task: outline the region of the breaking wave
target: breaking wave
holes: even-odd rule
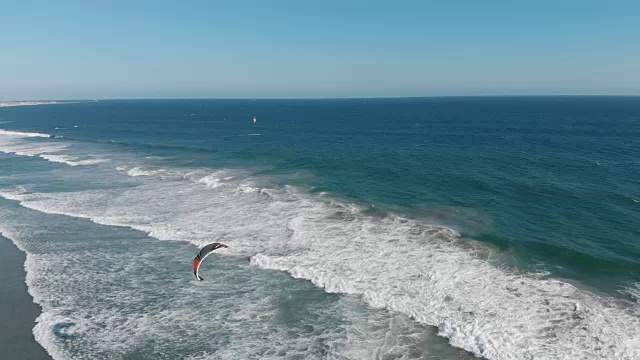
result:
[[[12,136],[25,137],[39,137],[50,138],[55,136],[47,134],[42,133],[28,132],[12,131],[1,129],[0,130],[0,135]]]
[[[491,251],[481,245],[461,241],[455,231],[441,226],[391,215],[375,218],[364,215],[358,206],[325,201],[305,195],[290,187],[272,191],[271,196],[265,197],[258,192],[230,192],[227,187],[211,186],[210,182],[189,183],[152,179],[133,189],[113,191],[92,191],[58,194],[41,193],[27,194],[3,192],[0,196],[20,202],[23,206],[43,212],[87,218],[99,224],[124,226],[143,231],[158,239],[190,241],[198,246],[217,238],[230,245],[229,254],[249,257],[252,265],[260,268],[284,271],[297,278],[308,280],[329,292],[357,295],[373,308],[383,308],[406,314],[420,323],[437,327],[439,335],[446,337],[452,345],[489,359],[554,358],[558,359],[599,358],[635,359],[640,353],[637,342],[640,326],[636,305],[590,293],[560,280],[498,268],[487,260]]]
[[[258,185],[259,181],[245,176],[235,180],[228,170],[202,169],[170,177],[153,177],[169,170],[137,166],[113,173],[140,178],[140,184],[134,188],[51,193],[29,193],[21,189],[3,189],[0,196],[19,202],[22,206],[42,212],[89,219],[98,224],[128,227],[142,231],[157,239],[186,241],[200,246],[213,240],[223,241],[230,246],[229,255],[250,259],[250,264],[257,268],[283,271],[296,278],[305,279],[328,292],[354,295],[373,308],[381,308],[404,314],[421,324],[432,326],[453,345],[489,359],[586,359],[597,358],[640,359],[640,304],[593,293],[561,280],[542,275],[502,268],[491,261],[493,250],[477,243],[462,240],[453,229],[424,221],[408,219],[392,214],[368,217],[360,206],[305,193],[292,186],[265,188]],[[41,144],[32,148],[22,147],[23,154],[39,154]],[[176,168],[170,173],[181,174]]]

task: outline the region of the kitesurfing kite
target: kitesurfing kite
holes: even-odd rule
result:
[[[193,261],[193,268],[194,274],[199,281],[203,280],[203,278],[199,276],[199,268],[202,261],[211,253],[215,250],[222,248],[227,248],[228,246],[224,244],[218,243],[212,243],[202,248],[196,256]]]

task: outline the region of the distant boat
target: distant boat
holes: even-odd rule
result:
[[[253,119],[253,123],[255,124],[257,120],[257,119],[254,115]]]

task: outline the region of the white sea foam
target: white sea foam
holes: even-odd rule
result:
[[[12,131],[1,129],[0,130],[0,135],[12,136],[23,137],[41,137],[50,138],[51,136],[52,135],[42,133],[28,132]]]
[[[197,181],[211,188],[215,188],[220,186],[222,185],[221,181],[222,180],[213,174],[202,178]]]
[[[0,152],[9,153],[24,156],[38,156],[42,154],[59,152],[67,148],[66,144],[42,141],[33,142],[28,140],[31,138],[49,138],[50,136],[46,134],[25,132],[9,131],[0,129]]]
[[[89,158],[85,155],[79,157],[61,153],[69,149],[68,144],[53,142],[32,142],[27,139],[31,138],[44,137],[43,134],[31,133],[13,132],[7,136],[1,136],[6,134],[0,133],[0,152],[15,154],[20,156],[39,157],[48,161],[58,163],[63,163],[70,166],[80,166],[95,165],[109,161],[109,159]]]
[[[83,160],[77,160],[72,162],[77,166],[94,165],[95,165],[111,161],[108,159],[85,159]]]
[[[39,156],[42,158],[52,162],[64,163],[70,166],[79,166],[96,165],[102,163],[110,161],[106,159],[79,159],[68,155],[54,154],[40,154]]]
[[[201,169],[195,169],[182,174],[182,179],[197,184],[201,184],[211,188],[216,188],[222,186],[234,188],[239,190],[247,185],[246,181],[247,173],[246,171],[236,169],[230,170],[232,169],[217,170],[213,172]]]
[[[165,169],[148,169],[140,167],[136,167],[132,168],[127,171],[127,175],[134,177],[143,176],[151,176],[165,173],[168,171]]]
[[[162,160],[174,158],[170,156],[146,156],[145,159],[156,160]]]
[[[490,359],[524,359],[539,358],[572,359],[602,358],[635,359],[640,357],[640,319],[637,313],[637,305],[599,296],[562,281],[501,269],[484,260],[484,248],[460,241],[455,231],[444,227],[394,216],[375,218],[362,215],[358,206],[350,204],[328,203],[300,194],[292,187],[254,191],[238,191],[241,187],[210,186],[208,176],[196,171],[187,178],[195,182],[167,181],[150,178],[137,188],[54,194],[0,194],[5,197],[20,201],[23,206],[42,211],[92,219],[96,223],[131,227],[163,240],[185,240],[200,245],[216,240],[230,244],[229,254],[249,257],[254,267],[284,271],[297,278],[306,279],[329,292],[357,295],[372,307],[389,309],[408,315],[420,323],[434,326],[453,345]],[[211,178],[216,185],[224,175],[217,174]]]
[[[197,183],[205,185],[210,188],[216,188],[222,186],[237,186],[237,181],[244,178],[245,176],[241,171],[237,170],[233,171],[229,170],[220,170],[204,175],[203,171],[193,171],[188,173],[183,176],[183,178],[193,181]]]
[[[618,292],[625,294],[631,297],[634,301],[640,305],[640,282],[636,282],[627,286]],[[640,316],[640,307],[639,305],[636,309],[638,315]]]
[[[21,201],[25,198],[24,194],[26,193],[26,189],[24,187],[20,186],[13,190],[9,190],[9,191],[5,190],[0,192],[0,196],[6,199],[16,201]]]
[[[0,152],[9,153],[18,155],[31,157],[35,156],[39,156],[42,154],[59,152],[64,150],[68,147],[64,144],[44,143],[28,143],[16,141],[0,137]]]
[[[3,208],[0,203],[0,230],[28,253],[25,265],[29,290],[34,299],[44,309],[34,329],[34,337],[56,359],[114,359],[128,357],[212,359],[279,358],[320,358],[324,359],[390,357],[401,359],[415,358],[409,355],[424,346],[420,335],[426,330],[401,315],[365,311],[355,299],[346,297],[313,302],[313,306],[299,309],[295,293],[309,294],[309,285],[265,272],[258,272],[237,261],[226,265],[221,261],[209,262],[205,271],[214,274],[216,281],[189,282],[181,271],[184,258],[193,256],[193,248],[170,243],[154,244],[150,239],[126,239],[126,231],[115,234],[95,252],[97,230],[90,226],[82,232],[72,232],[61,239],[55,235],[69,228],[79,230],[77,221],[56,217],[50,219],[24,210]],[[56,338],[52,330],[56,323],[74,323],[68,330],[79,337],[70,342]]]

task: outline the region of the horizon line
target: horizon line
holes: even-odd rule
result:
[[[6,100],[0,99],[0,102],[22,102],[55,101],[66,102],[75,101],[92,102],[97,101],[138,100],[355,100],[378,99],[417,99],[440,98],[469,98],[522,97],[640,97],[640,94],[507,94],[485,95],[436,95],[414,96],[364,96],[342,97],[246,97],[157,97],[105,98],[47,99],[32,99]]]

